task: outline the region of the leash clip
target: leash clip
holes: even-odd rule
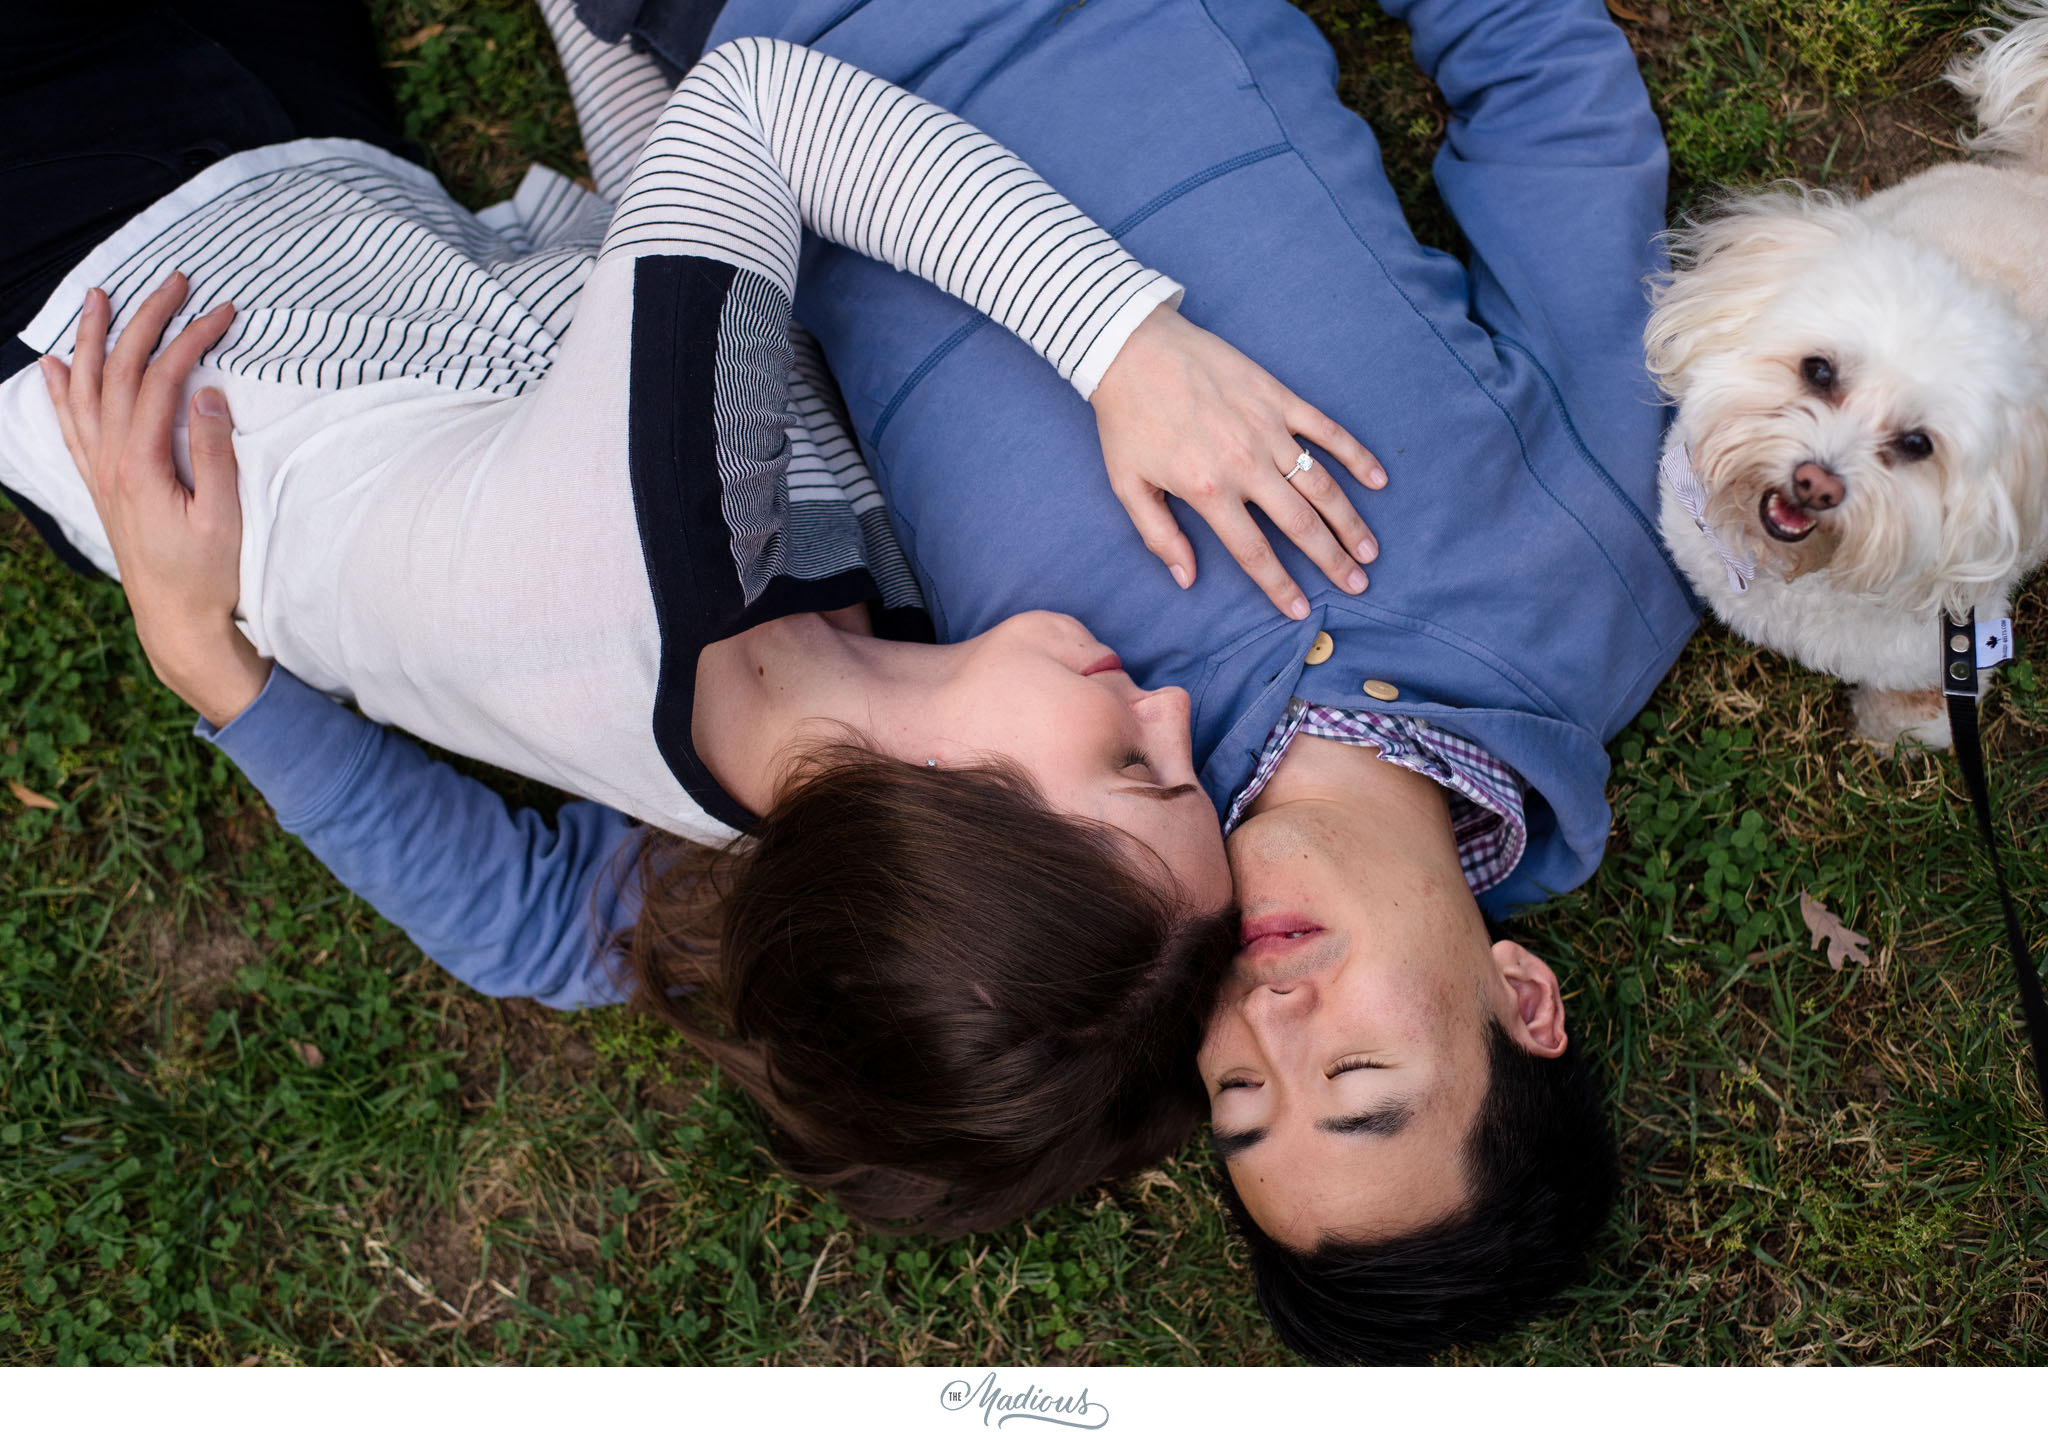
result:
[[[1946,697],[1965,697],[1975,702],[1981,695],[1976,654],[1977,625],[1974,605],[1959,622],[1944,609],[1942,613],[1942,666],[1943,692]]]

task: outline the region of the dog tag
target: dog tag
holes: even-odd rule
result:
[[[2014,657],[2015,651],[2011,621],[2009,617],[1990,621],[1975,622],[1976,652],[1976,664],[1979,670],[1994,667]]]

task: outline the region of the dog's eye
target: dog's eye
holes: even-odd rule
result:
[[[1923,461],[1933,456],[1934,446],[1932,439],[1925,432],[1914,430],[1902,434],[1895,440],[1895,447],[1902,456],[1911,461]]]
[[[1816,355],[1804,359],[1800,369],[1806,381],[1816,392],[1825,393],[1831,391],[1835,383],[1835,373],[1829,359]]]

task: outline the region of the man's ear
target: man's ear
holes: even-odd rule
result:
[[[1517,1018],[1503,1022],[1508,1034],[1520,1048],[1537,1057],[1554,1058],[1564,1054],[1568,1041],[1563,1004],[1557,978],[1546,963],[1520,944],[1510,941],[1495,942],[1492,952],[1496,968],[1514,1002]]]

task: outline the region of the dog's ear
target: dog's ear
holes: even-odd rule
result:
[[[2021,528],[2021,571],[2030,572],[2048,562],[2048,383],[2044,383],[2039,401],[2027,406],[2014,420],[2020,434],[2007,483]]]
[[[1738,347],[1745,331],[1810,261],[1841,240],[1843,227],[1856,221],[1834,195],[1790,184],[1758,193],[1724,198],[1703,216],[1662,236],[1674,261],[1673,273],[1652,278],[1652,310],[1645,334],[1646,363],[1668,397],[1683,401],[1688,370],[1699,355]]]
[[[1987,445],[1991,457],[1978,472],[1950,472],[1944,485],[1940,548],[1935,569],[1942,604],[1955,614],[2003,595],[2014,579],[2048,561],[2048,394],[2030,401],[2003,404],[1996,418],[1998,430]]]
[[[2012,162],[2037,173],[2048,172],[2048,41],[2048,5],[2039,0],[2013,0],[2003,16],[1991,16],[1997,23],[1969,34],[1976,47],[1953,61],[1943,76],[1972,104],[1979,132],[1966,140],[1969,147],[1988,157]]]

